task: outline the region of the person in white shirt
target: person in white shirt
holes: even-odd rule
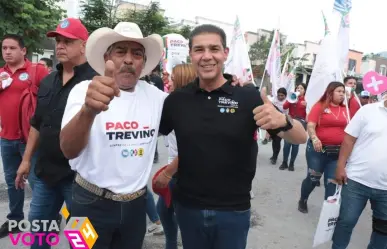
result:
[[[332,249],[346,249],[350,241],[353,229],[356,224],[368,201],[370,201],[373,212],[372,223],[372,233],[368,249],[372,249],[387,248],[387,155],[386,151],[387,135],[387,99],[378,103],[369,104],[360,108],[348,125],[345,130],[346,134],[342,143],[336,172],[336,177],[340,185],[343,184],[341,198],[342,198],[340,212],[333,237]]]
[[[283,107],[283,105],[286,101],[287,92],[285,88],[279,88],[277,92],[277,96],[272,100],[273,104],[283,113],[288,114],[288,110],[284,110]],[[271,137],[272,141],[272,148],[273,154],[271,158],[270,159],[271,164],[275,165],[277,163],[277,159],[281,149],[281,144],[282,138],[276,135],[276,136]]]
[[[71,168],[77,172],[73,189],[73,205],[71,211],[72,217],[88,217],[98,236],[92,249],[141,249],[146,229],[146,187],[153,163],[162,108],[167,94],[139,79],[152,71],[159,62],[162,55],[162,38],[158,35],[151,35],[145,38],[136,23],[120,22],[114,29],[100,28],[91,34],[86,45],[86,56],[90,65],[102,76],[94,77],[92,81],[84,81],[75,86],[69,96],[62,122],[62,130],[60,136],[61,149],[70,162]]]

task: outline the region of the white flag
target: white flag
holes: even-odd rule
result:
[[[230,46],[230,51],[227,62],[225,64],[225,68],[224,72],[235,75],[244,82],[251,82],[255,84],[253,78],[250,59],[248,53],[247,45],[240,24],[239,19],[237,16],[234,26],[233,34]]]
[[[319,100],[325,91],[330,82],[335,81],[342,81],[341,71],[339,68],[339,57],[337,53],[337,44],[336,40],[331,33],[328,33],[321,42],[319,52],[316,58],[315,64],[312,73],[308,86],[307,91],[305,96],[307,104],[307,113],[309,113],[314,104],[319,101]]]

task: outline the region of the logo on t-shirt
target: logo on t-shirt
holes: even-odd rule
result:
[[[238,109],[238,102],[234,100],[224,97],[219,97],[218,103],[218,107],[220,111],[220,113],[231,113],[231,114],[236,112],[236,109]]]
[[[123,149],[121,152],[122,157],[126,158],[130,156],[131,157],[142,157],[144,154],[144,148],[139,148],[135,149]]]
[[[24,72],[25,73],[21,73],[19,76],[19,80],[24,81],[28,80],[29,76],[28,73]]]
[[[145,125],[140,126],[139,122],[135,121],[126,121],[122,122],[106,122],[105,127],[107,136],[109,141],[116,140],[131,140],[152,138],[155,134],[155,129],[151,129],[149,126]]]

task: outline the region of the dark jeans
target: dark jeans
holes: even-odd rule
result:
[[[23,210],[25,193],[23,189],[15,189],[15,182],[18,169],[22,161],[22,159],[25,149],[26,144],[21,142],[20,140],[11,140],[1,139],[1,153],[5,180],[7,185],[7,189],[9,201],[9,208],[10,212],[7,216],[7,220],[20,220],[24,219],[24,214]],[[34,181],[36,177],[34,171],[36,160],[36,155],[32,158],[31,165],[30,174],[28,180],[32,189],[34,186]]]
[[[336,184],[331,182],[335,177],[335,173],[337,165],[338,156],[329,156],[325,153],[315,151],[312,142],[309,140],[307,144],[306,153],[307,164],[308,168],[307,177],[303,181],[301,187],[301,200],[307,200],[309,196],[316,186],[323,174],[324,174],[325,195],[325,199],[335,194],[336,188]]]
[[[276,135],[277,136],[273,136],[271,137],[272,139],[272,147],[273,155],[273,159],[277,159],[281,149],[281,142],[282,138]]]
[[[368,247],[368,249],[387,249],[387,191],[370,188],[355,181],[348,179],[348,184],[343,186],[341,194],[341,203],[340,214],[337,222],[332,241],[333,240],[332,249],[346,249],[349,243],[354,228],[369,199],[373,213],[373,229]]]
[[[164,231],[166,240],[165,249],[177,249],[178,247],[177,241],[178,233],[178,226],[175,214],[175,210],[172,202],[169,208],[167,207],[163,197],[159,196],[157,204],[157,208]],[[170,187],[174,185],[175,179],[171,179]]]
[[[175,209],[177,218],[181,232],[182,240],[184,249],[246,249],[247,239],[250,224],[250,210],[240,211],[225,211],[207,210],[191,209],[183,206],[176,202],[175,205]]]
[[[289,143],[285,140],[284,139],[283,154],[283,162],[289,163],[288,162],[290,153],[291,150],[291,153],[290,164],[294,164],[295,161],[297,157],[299,150],[299,145],[297,144],[293,144]]]
[[[148,216],[148,217],[152,223],[155,223],[160,220],[160,219],[157,212],[156,207],[156,206],[152,192],[147,187],[146,204],[146,212]]]
[[[65,201],[67,207],[71,215],[72,193],[73,180],[64,180],[58,183],[55,187],[51,187],[47,185],[44,181],[38,178],[35,182],[32,198],[30,206],[29,220],[32,222],[34,220],[57,220],[58,216]],[[52,247],[47,244],[45,239],[42,239],[42,245],[39,245],[39,240],[35,240],[35,243],[31,247],[31,249],[48,249]]]
[[[93,249],[141,249],[142,247],[146,229],[146,194],[143,195],[134,200],[126,202],[120,202],[107,199],[98,196],[84,189],[77,184],[74,184],[73,189],[73,199],[71,211],[71,217],[88,217],[95,230],[98,235],[96,242],[93,247]]]

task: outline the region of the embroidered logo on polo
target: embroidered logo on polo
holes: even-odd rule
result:
[[[238,102],[229,98],[223,97],[219,97],[218,102],[218,106],[220,113],[231,113],[231,114],[235,113],[238,108]]]
[[[60,25],[61,28],[64,29],[68,27],[69,27],[70,23],[70,22],[66,19],[62,21]]]
[[[24,72],[25,73],[21,73],[19,76],[19,80],[24,81],[28,80],[29,76],[28,73]]]

